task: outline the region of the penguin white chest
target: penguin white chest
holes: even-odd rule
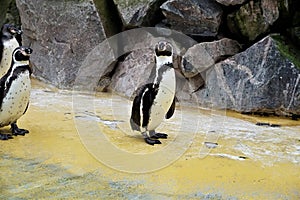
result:
[[[31,84],[28,70],[18,75],[18,77],[14,80],[12,82],[9,88],[6,88],[6,94],[3,99],[1,108],[0,109],[0,127],[8,125],[14,122],[20,118],[24,113],[27,107],[29,101],[31,88]]]
[[[14,50],[18,47],[19,47],[19,44],[15,38],[12,39],[4,42],[3,46],[4,46],[3,50],[2,57],[0,65],[0,77],[3,77],[5,75],[9,68],[11,64],[12,58],[12,54]]]
[[[148,130],[153,130],[157,127],[158,127],[165,117],[166,114],[171,106],[175,96],[176,83],[175,76],[175,72],[173,68],[166,70],[162,75],[162,79],[159,85],[158,91],[153,103],[152,107],[151,105],[150,117],[148,126]]]

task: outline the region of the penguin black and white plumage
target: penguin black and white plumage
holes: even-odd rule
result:
[[[31,70],[29,64],[29,58],[32,52],[32,49],[28,47],[21,47],[16,48],[13,52],[12,57],[12,62],[10,67],[8,71],[0,80],[0,127],[11,125],[12,135],[24,135],[30,131],[23,129],[19,129],[16,122],[22,115],[24,115],[28,107],[30,95],[31,87],[31,83],[30,78]],[[0,134],[0,139],[5,140],[10,138],[11,136],[4,134]]]
[[[143,135],[146,143],[153,145],[162,143],[157,139],[162,138],[167,138],[168,135],[163,133],[156,133],[155,130],[161,123],[165,118],[169,119],[174,114],[175,108],[175,95],[176,85],[175,72],[173,64],[173,49],[171,44],[165,41],[160,41],[155,47],[155,66],[153,69],[150,77],[153,77],[151,81],[140,88],[135,97],[133,102],[130,122],[132,130],[140,131]]]
[[[12,25],[8,24],[4,24],[1,29],[0,36],[0,77],[4,76],[10,67],[11,63],[12,54],[14,50],[18,47],[22,45],[21,42],[21,38],[20,36],[23,32],[19,29]]]

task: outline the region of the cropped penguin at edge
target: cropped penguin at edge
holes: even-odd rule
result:
[[[29,59],[32,52],[31,48],[22,46],[15,49],[12,54],[12,62],[10,67],[8,71],[0,80],[0,127],[11,125],[11,127],[12,135],[7,134],[0,134],[0,140],[6,140],[12,138],[13,135],[24,135],[30,131],[23,129],[19,129],[16,122],[27,110],[29,103],[30,94],[31,88],[31,80],[30,82],[31,69],[29,65]]]
[[[145,143],[152,145],[157,144],[161,144],[160,138],[166,139],[168,135],[163,133],[158,133],[154,130],[163,122],[164,118],[168,119],[171,118],[174,113],[175,109],[175,95],[176,85],[175,72],[173,64],[173,48],[171,44],[165,41],[160,41],[155,47],[155,66],[152,70],[149,83],[146,84],[139,88],[137,94],[133,100],[131,116],[130,122],[132,130],[140,131],[144,137]]]
[[[13,51],[18,47],[22,45],[21,42],[21,35],[23,31],[10,24],[4,24],[1,29],[0,36],[0,77],[3,77],[9,69],[11,64],[12,59],[11,61]]]

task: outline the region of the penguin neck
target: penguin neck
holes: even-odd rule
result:
[[[160,84],[160,83],[167,72],[170,71],[170,72],[174,71],[172,62],[173,60],[172,56],[156,56],[156,67],[155,71],[156,71],[154,82],[154,87]]]
[[[17,68],[22,66],[26,66],[29,65],[29,61],[27,60],[23,61],[14,61],[13,68],[13,70]]]
[[[156,56],[156,61],[158,69],[159,68],[164,65],[167,64],[172,63],[173,59],[173,57],[171,56]]]
[[[11,67],[7,73],[8,79],[13,75],[14,71],[18,69],[19,68],[25,68],[25,69],[29,68],[29,61],[27,60],[23,61],[14,61],[14,62]],[[30,73],[30,70],[29,71]]]

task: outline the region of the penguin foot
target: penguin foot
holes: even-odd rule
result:
[[[25,129],[22,129],[18,128],[17,124],[15,123],[11,124],[11,126],[12,134],[17,136],[18,135],[22,135],[23,136],[28,133],[29,133],[29,131]]]
[[[167,139],[168,135],[163,133],[155,133],[155,134],[151,136],[151,138],[156,139]]]
[[[13,138],[13,136],[9,134],[1,134],[0,132],[0,140],[8,140]]]
[[[147,144],[152,145],[156,144],[160,144],[162,143],[158,140],[154,140],[150,138],[146,138],[144,139]]]

